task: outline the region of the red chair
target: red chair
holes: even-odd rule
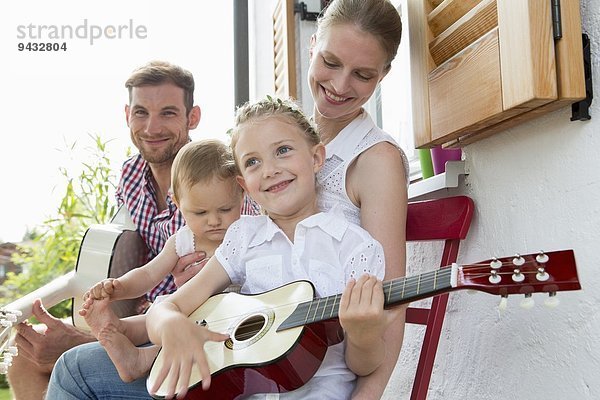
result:
[[[474,202],[467,196],[457,196],[439,199],[414,202],[408,204],[407,219],[407,241],[445,241],[440,267],[449,265],[457,260],[460,241],[465,238],[469,229],[474,208]],[[405,322],[426,325],[426,329],[411,394],[411,400],[421,400],[426,399],[434,362],[443,322],[448,299],[448,292],[434,297],[430,308],[424,308],[408,307]]]

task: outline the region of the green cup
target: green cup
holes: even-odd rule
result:
[[[424,149],[418,149],[418,155],[420,163],[423,180],[433,176],[434,174],[432,161],[430,149],[426,148]]]

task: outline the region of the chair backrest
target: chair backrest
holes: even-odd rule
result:
[[[408,204],[406,236],[408,242],[417,241],[444,241],[443,253],[440,262],[440,268],[457,261],[458,251],[460,241],[466,238],[470,226],[474,208],[473,200],[465,196],[457,196],[439,199],[414,202]],[[422,400],[426,399],[430,379],[440,336],[448,298],[448,292],[434,297],[430,308],[424,308],[408,307],[406,315],[406,323],[426,325],[426,330],[419,359],[411,396],[411,400]]]
[[[408,204],[406,233],[408,241],[447,240],[461,240],[465,238],[469,229],[474,207],[473,201],[469,197],[463,196],[456,196],[445,198],[413,202]]]
[[[446,266],[456,262],[460,241],[465,238],[469,229],[474,209],[474,204],[472,199],[466,196],[456,196],[438,199],[413,202],[408,204],[407,217],[406,238],[407,242],[416,241],[445,241],[444,249],[440,262],[440,267]]]

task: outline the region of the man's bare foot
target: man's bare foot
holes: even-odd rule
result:
[[[158,346],[143,347],[139,348],[134,346],[130,340],[124,335],[113,324],[109,324],[100,331],[98,338],[99,342],[106,350],[110,358],[116,367],[120,377],[125,382],[131,382],[141,377],[146,376],[159,350]]]
[[[86,322],[90,328],[93,335],[98,338],[99,333],[102,329],[110,324],[114,325],[116,327],[120,327],[120,320],[110,307],[110,303],[108,297],[107,299],[88,301],[84,304],[84,308],[79,312],[85,318]]]

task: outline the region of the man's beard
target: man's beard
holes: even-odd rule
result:
[[[175,157],[176,153],[172,147],[166,149],[162,149],[159,151],[149,151],[145,149],[141,148],[139,149],[140,153],[146,162],[154,164],[160,164],[168,162],[172,162]]]
[[[169,163],[173,161],[177,153],[184,145],[190,141],[189,135],[185,141],[180,142],[176,143],[171,146],[153,151],[149,151],[142,146],[138,149],[142,157],[149,163],[156,164]]]

